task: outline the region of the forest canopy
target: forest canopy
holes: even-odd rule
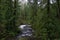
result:
[[[20,40],[26,40],[24,39],[29,40],[29,39],[32,40],[60,40],[60,35],[59,37],[60,33],[60,0],[25,0],[27,1],[23,0],[0,0],[0,40],[15,40],[16,36],[17,35],[21,33],[20,29],[18,27],[23,24],[28,24],[32,25],[32,29],[36,32],[33,33],[34,37],[30,38],[23,38]]]

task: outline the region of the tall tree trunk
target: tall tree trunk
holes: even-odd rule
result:
[[[47,18],[47,22],[48,20],[47,25],[47,33],[48,39],[46,40],[50,39],[48,40],[52,40],[51,35],[50,37],[51,34],[49,25],[50,21],[49,22],[50,12],[50,0],[47,0],[47,16],[48,14]]]
[[[34,2],[32,6],[32,8],[33,12],[31,17],[32,19],[32,23],[33,25],[37,15],[37,0],[33,0]]]
[[[57,1],[57,15],[60,19],[60,1],[58,0]]]
[[[17,9],[17,0],[14,0],[14,8],[13,17],[14,15],[13,22],[13,26],[16,27],[16,18],[15,17],[17,12],[16,7]]]

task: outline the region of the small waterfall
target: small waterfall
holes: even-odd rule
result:
[[[17,39],[23,38],[27,38],[28,36],[28,38],[33,36],[33,32],[35,31],[31,28],[31,25],[20,25],[19,28],[20,29],[22,33],[17,36]]]

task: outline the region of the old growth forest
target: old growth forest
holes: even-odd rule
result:
[[[22,2],[19,0],[0,0],[0,40],[60,40],[60,0],[27,0],[25,3],[25,0],[22,0]],[[33,35],[34,36],[28,37],[22,37],[18,39],[17,36],[19,34],[21,34],[21,30],[18,28],[21,24],[22,26],[24,24],[28,24],[32,26],[30,27],[34,30]]]

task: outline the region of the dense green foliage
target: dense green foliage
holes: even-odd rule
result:
[[[19,9],[20,11],[18,4],[19,6],[18,1],[19,0],[15,0],[14,2],[11,0],[0,0],[0,40],[9,40],[9,38],[13,38],[18,32],[19,31],[18,28],[18,23],[17,25],[18,17],[19,12],[20,14]],[[20,24],[20,23],[19,22],[19,24]]]
[[[13,38],[14,40],[14,38],[18,33],[19,30],[18,27],[20,24],[31,24],[33,29],[34,29],[35,32],[33,33],[34,37],[30,38],[26,38],[26,37],[20,39],[23,40],[28,40],[26,39],[30,40],[28,39],[33,40],[60,40],[60,35],[59,37],[60,33],[60,15],[59,17],[60,13],[60,0],[56,0],[56,2],[52,4],[51,4],[49,0],[43,0],[40,4],[36,3],[39,1],[37,0],[33,0],[34,2],[35,3],[31,3],[29,0],[27,5],[24,5],[24,9],[22,6],[21,8],[21,4],[20,6],[18,0],[14,0],[14,2],[11,0],[0,0],[0,40],[9,40]]]

